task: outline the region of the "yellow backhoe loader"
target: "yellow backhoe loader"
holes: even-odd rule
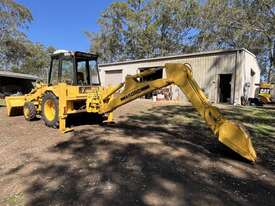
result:
[[[257,86],[259,86],[258,100],[261,105],[266,104],[272,103],[272,96],[271,92],[272,88],[272,84],[270,83],[263,82],[259,84],[254,84]]]
[[[109,87],[105,88],[100,86],[100,82],[97,63],[97,55],[89,53],[62,51],[55,52],[52,56],[48,80],[48,84],[40,83],[28,94],[24,96],[11,96],[6,98],[7,111],[9,116],[23,114],[26,120],[32,121],[37,115],[41,116],[47,126],[55,128],[59,128],[63,133],[72,130],[66,127],[66,120],[69,115],[82,112],[88,113],[92,116],[105,117],[108,121],[112,121],[112,112],[117,108],[127,103],[158,89],[174,84],[178,86],[186,96],[193,106],[205,120],[207,124],[218,138],[220,142],[224,144],[245,158],[254,162],[256,159],[256,153],[252,145],[250,137],[242,126],[226,119],[217,108],[211,105],[193,78],[191,68],[189,64],[165,64],[164,68],[149,69],[135,75],[130,75],[126,76],[125,82],[120,84],[115,87]],[[142,81],[143,78],[154,73],[160,69],[166,70],[166,78],[147,81]]]
[[[247,94],[241,97],[241,103],[243,106],[248,105],[262,106],[265,104],[269,104],[273,103],[272,101],[274,97],[272,97],[273,90],[273,86],[272,83],[262,82],[260,83],[256,83],[255,85],[259,87],[256,90],[256,92],[255,97],[251,98],[249,98],[248,99]],[[250,84],[248,84],[249,86],[250,88]]]

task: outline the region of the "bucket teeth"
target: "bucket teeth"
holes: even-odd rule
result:
[[[257,157],[256,158],[256,153],[254,149],[252,144],[251,139],[247,131],[238,124],[235,123],[230,121],[226,121],[220,126],[219,131],[219,141],[231,149],[239,154],[243,157],[253,162],[255,162]]]

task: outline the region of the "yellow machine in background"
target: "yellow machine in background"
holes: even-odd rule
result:
[[[263,82],[264,83],[257,84],[255,85],[259,86],[259,92],[258,97],[261,103],[262,102],[264,104],[271,103],[272,101],[272,96],[271,92],[272,88],[272,84]]]
[[[263,106],[264,104],[268,104],[272,103],[272,98],[275,98],[273,97],[272,96],[272,90],[273,88],[271,83],[264,82],[260,83],[254,84],[259,87],[256,89],[256,93],[254,98],[250,98],[244,97],[242,99],[242,105],[248,105]]]
[[[256,161],[256,153],[252,145],[251,140],[247,132],[240,125],[226,119],[217,108],[211,105],[193,78],[190,65],[186,64],[167,64],[162,68],[145,70],[145,71],[135,75],[127,75],[125,82],[118,85],[114,88],[110,87],[106,88],[100,86],[99,75],[97,65],[97,55],[88,53],[77,52],[57,51],[52,57],[48,80],[48,84],[39,84],[28,94],[24,96],[14,96],[6,98],[7,109],[10,116],[23,113],[26,120],[33,120],[37,114],[41,116],[47,126],[57,128],[64,132],[72,130],[66,127],[66,120],[69,115],[81,112],[85,112],[102,119],[106,117],[108,121],[112,121],[112,112],[117,108],[127,103],[158,89],[174,84],[178,86],[187,97],[194,107],[205,120],[208,125],[221,142],[245,158],[251,161]],[[141,81],[142,78],[151,74],[155,73],[158,69],[162,69],[166,71],[167,78],[148,81]]]

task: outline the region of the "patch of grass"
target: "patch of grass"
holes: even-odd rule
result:
[[[12,195],[9,197],[5,199],[5,204],[8,206],[23,206],[24,204],[24,194],[22,193],[19,193]]]
[[[5,106],[5,100],[4,99],[0,99],[0,106]]]
[[[272,125],[260,124],[256,124],[255,127],[256,128],[260,131],[264,133],[271,134],[272,134],[273,131],[275,134],[275,130],[274,127],[270,126]]]
[[[176,115],[176,116],[169,119],[169,123],[174,124],[181,124],[192,123],[194,120],[194,118],[190,118],[185,116],[180,115]]]
[[[267,162],[268,167],[274,168],[273,162],[268,161],[274,159],[274,154],[269,152],[274,150],[275,136],[275,107],[229,107],[224,110],[225,115],[233,120],[237,120],[245,125],[249,132],[251,136],[253,144],[259,157],[263,160]],[[266,156],[267,158],[263,158]]]

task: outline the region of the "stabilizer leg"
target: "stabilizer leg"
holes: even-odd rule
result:
[[[66,128],[66,117],[64,118],[59,118],[59,130],[63,133],[65,133],[73,131],[73,128]]]

